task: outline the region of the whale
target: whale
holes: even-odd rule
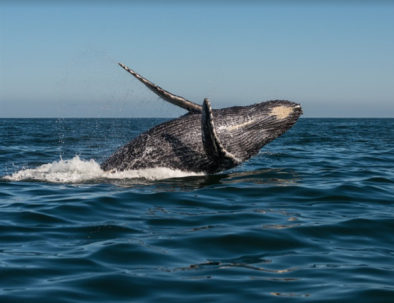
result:
[[[118,149],[107,159],[101,163],[101,168],[105,171],[119,171],[163,167],[186,171],[212,174],[233,168],[256,155],[263,146],[280,136],[294,125],[303,112],[300,104],[285,100],[271,100],[245,106],[236,106],[218,109],[213,109],[209,99],[205,98],[201,105],[174,94],[153,83],[122,63],[117,64],[161,98],[186,110],[186,114],[158,125],[142,133],[128,143]]]

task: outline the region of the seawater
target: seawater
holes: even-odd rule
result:
[[[162,168],[112,173],[101,171],[99,164],[117,148],[164,119],[0,119],[0,302],[246,302],[394,302],[394,119],[313,119],[301,118],[293,128],[281,137],[264,147],[258,155],[235,169],[214,175],[196,174]]]

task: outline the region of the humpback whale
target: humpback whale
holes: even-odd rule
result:
[[[285,100],[273,100],[246,106],[237,106],[219,109],[212,109],[210,102],[206,97],[201,105],[169,92],[151,82],[122,63],[118,63],[121,67],[140,81],[161,98],[186,110],[186,114],[178,118],[160,124],[141,134],[118,150],[100,165],[104,171],[120,171],[134,169],[164,167],[194,172],[214,173],[232,168],[236,166],[257,154],[262,147],[276,138],[292,127],[302,113],[301,105]]]

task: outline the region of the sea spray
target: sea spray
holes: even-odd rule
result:
[[[203,175],[203,173],[195,173],[162,167],[122,171],[105,171],[101,169],[99,163],[92,159],[88,160],[83,160],[77,155],[71,159],[65,160],[61,159],[50,163],[44,164],[35,168],[23,169],[16,172],[10,175],[4,176],[2,180],[13,181],[39,181],[57,183],[72,183],[93,182],[97,180],[110,179],[110,180],[133,179],[162,180],[160,179],[174,178]]]

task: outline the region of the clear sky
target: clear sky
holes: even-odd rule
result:
[[[49,1],[6,1],[0,3],[0,117],[174,117],[185,112],[164,102],[118,66],[116,62],[123,62],[155,83],[172,92],[201,104],[204,97],[209,97],[214,108],[250,104],[272,99],[285,99],[302,103],[305,117],[394,117],[394,1],[249,1],[191,1],[186,4],[180,1],[109,1],[112,5],[91,1],[63,1],[53,4]]]

